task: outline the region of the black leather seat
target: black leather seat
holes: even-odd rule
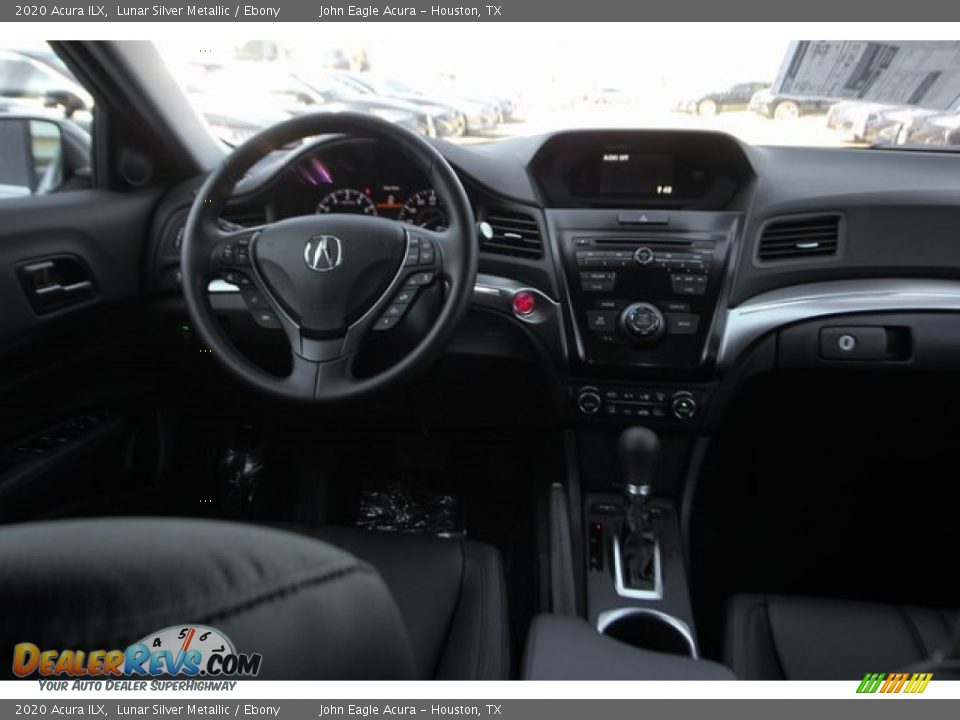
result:
[[[0,648],[30,641],[42,649],[122,649],[155,631],[180,624],[206,624],[223,632],[241,653],[262,653],[262,679],[463,679],[508,677],[508,660],[504,585],[497,551],[475,543],[345,529],[301,529],[297,532],[225,522],[178,519],[111,518],[30,523],[0,528]]]
[[[897,607],[877,604],[771,595],[741,595],[733,598],[729,603],[725,657],[726,662],[741,679],[766,680],[859,680],[866,672],[889,672],[908,669],[912,665],[926,661],[935,653],[949,648],[954,632],[955,612],[913,607]]]
[[[510,669],[506,589],[499,553],[493,547],[478,543],[403,534],[366,531],[337,527],[317,527],[298,530],[345,550],[376,568],[384,580],[399,608],[412,642],[417,677],[443,679],[508,679]]]

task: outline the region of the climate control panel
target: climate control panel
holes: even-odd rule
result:
[[[630,386],[599,384],[576,384],[571,389],[575,413],[580,416],[612,419],[686,422],[693,421],[701,415],[706,401],[706,393],[701,388],[668,386]]]

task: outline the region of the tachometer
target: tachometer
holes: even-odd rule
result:
[[[442,204],[434,189],[424,189],[410,196],[399,210],[397,220],[433,230],[442,230],[447,228],[448,220]]]
[[[323,198],[316,207],[316,213],[337,213],[356,214],[377,215],[377,209],[374,202],[366,195],[357,189],[343,188],[334,191]]]

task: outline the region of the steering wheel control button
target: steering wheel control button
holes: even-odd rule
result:
[[[520,317],[529,317],[534,313],[537,307],[536,295],[529,291],[518,291],[513,297],[512,302],[512,307],[514,314]]]
[[[410,287],[426,286],[433,281],[434,276],[434,272],[419,272],[411,275],[405,282],[405,286]]]
[[[691,394],[687,393],[678,393],[673,396],[671,404],[671,411],[674,417],[679,420],[686,420],[691,419],[697,414],[698,406]]]
[[[646,266],[652,263],[655,258],[654,252],[649,247],[639,247],[634,254],[634,259],[640,266]]]
[[[426,239],[421,242],[420,251],[420,256],[419,265],[432,265],[435,261],[435,247],[431,241]]]
[[[883,327],[833,327],[820,329],[820,354],[823,359],[834,360],[881,361],[888,359],[888,336],[887,329]]]
[[[416,288],[411,289],[401,289],[392,300],[395,305],[407,305],[414,299],[416,292]]]
[[[665,315],[667,323],[667,333],[677,335],[689,335],[696,334],[699,322],[699,316],[694,314],[682,313],[669,313]]]
[[[415,237],[410,237],[406,257],[405,255],[404,266],[406,267],[417,266],[420,262],[420,254],[421,242],[419,238]]]
[[[398,316],[391,317],[385,316],[381,316],[375,323],[373,327],[373,331],[384,331],[389,330],[396,326],[400,319]]]
[[[239,287],[252,287],[252,281],[245,273],[234,271],[225,271],[221,273],[221,278],[226,282]]]
[[[257,324],[264,328],[273,329],[280,329],[281,327],[279,321],[272,311],[268,310],[257,310],[253,312],[253,316]]]
[[[596,332],[611,332],[616,329],[616,325],[618,313],[615,311],[604,311],[587,311],[587,321],[589,330]]]
[[[242,291],[242,296],[248,308],[252,311],[263,309],[267,307],[266,303],[262,295],[258,291],[253,290]]]

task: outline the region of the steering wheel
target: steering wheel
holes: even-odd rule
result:
[[[438,151],[414,133],[372,116],[353,113],[317,113],[297,116],[268,128],[235,149],[201,186],[186,220],[181,253],[183,292],[195,329],[218,360],[240,380],[270,395],[290,399],[323,402],[356,399],[409,381],[442,351],[470,305],[477,271],[477,247],[472,206],[456,174]],[[375,216],[341,214],[303,216],[234,231],[225,230],[217,223],[238,180],[264,155],[303,138],[331,134],[371,138],[396,148],[421,169],[443,203],[449,220],[447,230],[434,231]],[[209,280],[227,275],[243,290],[256,291],[274,314],[290,343],[293,367],[287,378],[272,375],[254,365],[231,343],[215,317],[208,294]],[[390,367],[370,377],[356,377],[352,364],[363,339],[371,332],[388,332],[422,287],[443,282],[446,298],[433,325],[406,355]]]

